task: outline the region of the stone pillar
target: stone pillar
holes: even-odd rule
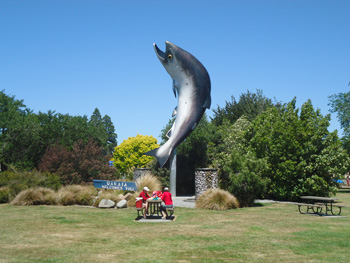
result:
[[[146,174],[151,172],[151,169],[149,168],[135,168],[133,174],[133,181],[135,182],[137,178],[141,176],[146,175]]]
[[[200,168],[195,170],[195,195],[196,199],[203,193],[207,190],[211,188],[215,189],[218,188],[218,173],[217,169],[204,168]]]

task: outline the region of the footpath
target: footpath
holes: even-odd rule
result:
[[[195,196],[178,196],[176,197],[172,197],[173,203],[175,207],[196,208],[195,207]]]

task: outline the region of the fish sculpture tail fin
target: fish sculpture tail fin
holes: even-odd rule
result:
[[[156,157],[160,165],[160,167],[163,167],[169,158],[170,154],[169,154],[164,151],[160,151],[161,147],[153,150],[149,151],[143,154],[146,155]]]

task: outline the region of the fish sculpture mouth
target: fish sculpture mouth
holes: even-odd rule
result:
[[[159,59],[160,60],[164,62],[165,58],[165,52],[164,52],[158,48],[158,47],[154,42],[153,47],[154,45],[154,49],[156,53],[156,54]]]

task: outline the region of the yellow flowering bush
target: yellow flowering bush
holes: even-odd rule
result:
[[[135,137],[130,137],[126,140],[124,140],[119,146],[115,147],[113,155],[114,161],[114,166],[118,169],[120,173],[125,173],[133,168],[142,168],[146,166],[154,157],[143,155],[144,153],[159,147],[157,143],[157,139],[152,136],[142,135],[138,135]]]

